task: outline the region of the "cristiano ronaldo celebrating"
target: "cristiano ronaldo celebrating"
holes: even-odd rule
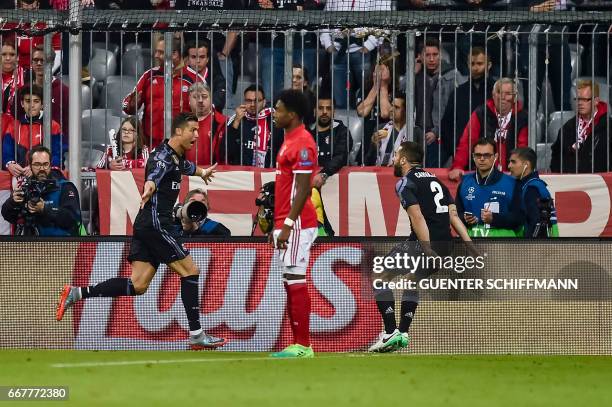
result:
[[[309,336],[310,299],[307,287],[306,276],[311,247],[317,235],[317,221],[315,209],[310,199],[313,172],[317,166],[317,148],[313,138],[303,125],[303,119],[308,110],[308,102],[302,91],[292,90],[284,90],[279,96],[274,115],[274,120],[277,127],[285,130],[284,141],[278,153],[275,188],[274,229],[270,237],[283,272],[283,282],[287,297],[287,307],[294,343],[279,352],[271,354],[272,357],[293,358],[308,358],[314,356]]]
[[[92,297],[110,297],[142,295],[147,291],[160,263],[165,263],[170,269],[181,277],[181,297],[186,313],[190,331],[189,344],[192,349],[215,348],[225,344],[225,339],[208,335],[203,331],[200,323],[199,278],[199,271],[190,254],[175,238],[170,232],[175,229],[172,211],[178,197],[182,175],[199,175],[207,184],[213,176],[216,164],[206,169],[199,168],[193,163],[184,159],[184,153],[193,146],[198,137],[198,120],[195,115],[188,113],[181,113],[172,120],[172,137],[158,146],[151,154],[146,164],[144,190],[139,212],[134,223],[134,230],[128,259],[131,264],[132,269],[130,278],[112,278],[96,285],[85,287],[72,287],[67,285],[63,288],[57,308],[56,319],[61,320],[66,310],[80,300]]]

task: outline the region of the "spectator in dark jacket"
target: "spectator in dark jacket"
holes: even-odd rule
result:
[[[348,154],[352,145],[352,138],[346,126],[340,121],[334,119],[335,104],[334,101],[329,93],[320,93],[317,107],[317,122],[309,128],[317,143],[318,149],[318,162],[321,169],[317,175],[313,178],[313,186],[320,189],[325,183],[327,179],[337,173],[341,168],[347,164]]]
[[[492,64],[483,47],[473,47],[471,52],[470,61],[470,79],[458,87],[456,91],[456,104],[453,94],[449,97],[441,123],[441,129],[440,133],[442,148],[447,152],[454,155],[454,152],[471,115],[476,108],[484,104],[488,96],[492,94],[495,79],[491,75],[490,71]]]
[[[204,39],[200,39],[197,41],[189,39],[185,44],[183,55],[185,64],[200,75],[195,78],[202,78],[212,91],[212,100],[214,109],[222,113],[226,103],[226,81],[222,73],[218,60],[215,58],[213,63],[210,57],[210,43]]]
[[[452,98],[452,94],[459,85],[465,82],[465,78],[454,68],[442,62],[438,38],[428,37],[423,45],[419,56],[422,67],[416,74],[414,99],[415,103],[415,125],[422,129],[425,135],[426,153],[424,165],[428,167],[439,167],[445,163],[448,157],[449,153],[443,150],[440,140],[440,133],[441,121],[445,111],[448,100]]]
[[[272,119],[274,108],[266,108],[266,98],[262,88],[252,84],[244,90],[244,102],[235,109],[235,113],[228,121],[227,135],[219,145],[219,163],[223,164],[253,166],[261,168],[275,168],[276,156],[283,142],[283,132],[273,126]]]
[[[576,110],[577,116],[568,121],[560,130],[557,138],[552,147],[551,169],[553,172],[574,173],[607,172],[612,166],[607,165],[612,152],[609,134],[612,130],[610,118],[608,118],[607,105],[599,99],[599,85],[588,80],[577,81],[576,100]]]

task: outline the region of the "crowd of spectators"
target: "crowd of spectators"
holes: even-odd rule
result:
[[[574,74],[568,41],[555,34],[539,38],[534,60],[529,60],[529,36],[520,34],[513,38],[485,37],[481,32],[455,37],[436,33],[417,36],[412,94],[407,94],[406,39],[401,33],[397,38],[386,30],[360,29],[294,33],[290,86],[306,93],[311,108],[304,121],[318,144],[320,169],[312,185],[318,190],[345,165],[393,166],[393,152],[403,141],[416,141],[424,147],[426,167],[447,167],[450,180],[460,182],[465,171],[473,170],[479,164],[471,159],[477,140],[491,139],[496,151],[495,169],[506,171],[513,151],[529,145],[528,101],[528,80],[530,65],[536,66],[536,104],[541,112],[546,80],[550,84],[552,108],[544,112],[574,110],[552,139],[542,140],[552,160],[543,170],[566,173],[609,171],[612,151],[608,107],[609,87]],[[286,33],[263,31],[257,34],[231,31],[174,33],[169,48],[163,35],[149,32],[152,58],[151,68],[139,72],[134,90],[105,97],[121,99],[120,126],[110,130],[95,167],[113,170],[143,168],[149,153],[164,140],[164,64],[166,49],[171,50],[172,80],[172,116],[191,110],[200,121],[199,139],[187,157],[199,165],[220,164],[273,168],[283,135],[271,119],[276,95],[283,89],[287,79]],[[28,151],[50,138],[52,167],[64,170],[68,143],[69,94],[62,65],[62,54],[67,54],[65,34],[53,34],[50,53],[43,49],[43,36],[30,36],[17,30],[8,22],[1,37],[1,104],[2,168],[17,178],[30,176]],[[169,10],[276,10],[375,11],[446,9],[482,10],[513,6],[540,13],[588,6],[587,1],[442,1],[228,0],[81,0],[81,5],[98,9]],[[2,8],[66,10],[68,0],[18,0],[0,2]],[[583,64],[582,76],[594,78],[610,68],[603,54],[585,54],[596,63]],[[51,112],[42,112],[45,67],[51,70]],[[95,83],[84,70],[83,84],[99,94],[105,83]],[[51,115],[51,134],[43,134],[43,113]],[[359,138],[349,120],[360,121]],[[82,62],[86,66],[93,58],[91,49]],[[91,38],[109,40],[102,32]],[[594,53],[597,41],[587,44]],[[562,27],[551,26],[551,31],[560,32]],[[108,108],[94,101],[94,108]],[[250,72],[245,65],[255,65]]]

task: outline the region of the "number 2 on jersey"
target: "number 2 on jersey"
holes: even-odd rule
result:
[[[433,180],[430,184],[431,191],[435,193],[434,200],[434,201],[436,205],[436,213],[447,213],[448,211],[448,205],[442,205],[441,202],[444,196],[444,193],[442,187],[438,182],[434,181]]]

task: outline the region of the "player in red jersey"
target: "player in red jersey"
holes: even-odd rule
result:
[[[287,296],[287,306],[294,342],[281,351],[271,354],[272,357],[305,358],[314,356],[309,336],[310,301],[306,280],[306,273],[309,261],[310,249],[317,235],[317,219],[315,210],[310,198],[313,173],[317,168],[317,147],[312,136],[305,128],[303,121],[308,109],[308,101],[302,92],[297,90],[283,90],[279,96],[274,115],[274,120],[277,127],[285,130],[284,141],[278,153],[276,167],[274,229],[270,237],[283,272],[283,282]]]

